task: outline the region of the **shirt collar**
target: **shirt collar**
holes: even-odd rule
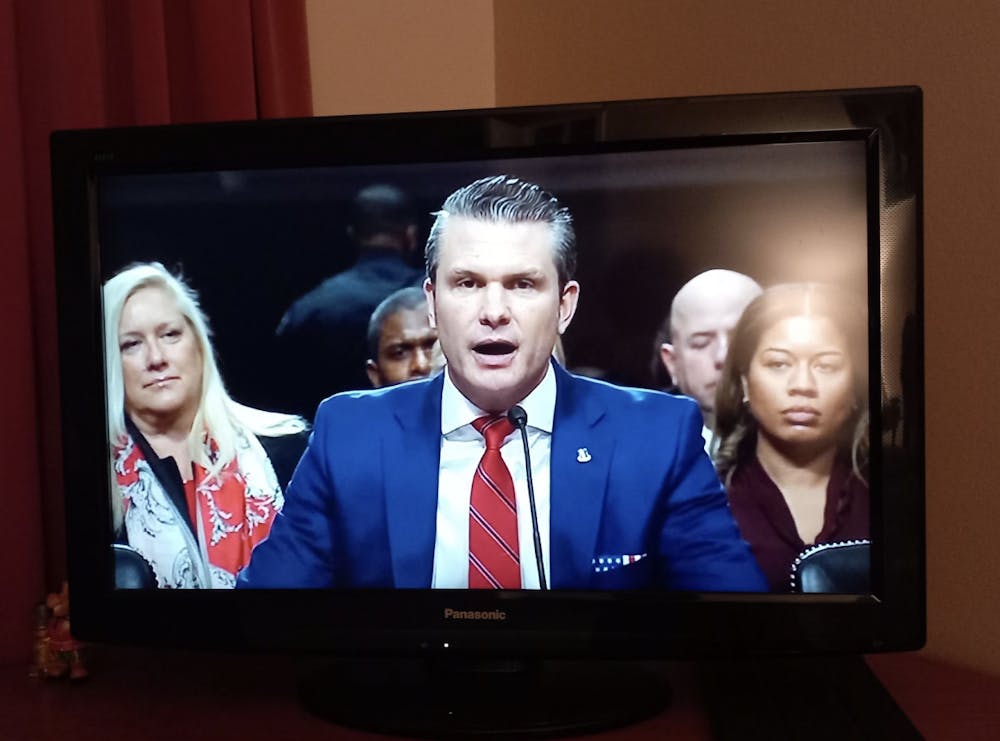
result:
[[[528,426],[552,434],[557,385],[554,371],[550,362],[542,380],[519,405],[527,412]],[[441,430],[444,436],[486,414],[463,395],[452,382],[447,366],[445,366],[442,395]]]

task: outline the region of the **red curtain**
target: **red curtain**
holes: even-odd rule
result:
[[[32,606],[60,584],[65,572],[58,372],[48,148],[49,133],[55,129],[300,116],[312,115],[304,0],[0,0],[0,337],[3,434],[0,438],[0,468],[4,533],[0,540],[0,662],[29,660]]]

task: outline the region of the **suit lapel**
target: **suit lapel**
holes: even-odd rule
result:
[[[576,380],[556,365],[557,395],[552,438],[550,472],[550,549],[551,587],[556,588],[581,587],[590,583],[593,575],[592,562],[595,552],[615,441],[612,430],[596,423],[605,415],[605,407],[591,394],[587,394],[584,382]]]
[[[394,586],[398,588],[431,588],[435,542],[440,450],[440,414],[442,374],[438,374],[429,383],[421,384],[408,394],[398,394],[399,402],[393,411],[397,426],[388,432],[382,458],[384,472],[387,525]]]

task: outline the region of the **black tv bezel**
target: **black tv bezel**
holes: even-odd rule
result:
[[[74,632],[86,640],[220,648],[328,651],[347,654],[560,657],[684,657],[816,652],[865,652],[919,648],[925,640],[922,287],[922,93],[918,87],[898,87],[832,91],[773,93],[456,111],[332,117],[54,132],[51,139],[56,278],[69,576],[73,592]],[[913,327],[907,352],[921,387],[907,402],[905,445],[882,488],[893,495],[873,496],[873,522],[884,532],[872,549],[877,596],[702,594],[654,592],[500,592],[411,590],[155,591],[116,591],[111,583],[110,516],[107,498],[92,491],[108,491],[100,288],[100,260],[96,230],[96,173],[256,168],[473,159],[661,145],[707,146],[714,143],[820,141],[840,138],[864,138],[871,154],[869,174],[869,238],[869,274],[872,368],[881,368],[879,267],[892,249],[909,251],[898,279],[911,288]],[[913,201],[904,224],[913,236],[909,243],[882,239],[886,198]],[[506,620],[445,621],[445,608],[504,612]],[[873,445],[873,471],[883,471],[880,446]],[[880,429],[879,409],[872,408],[873,430]],[[880,387],[878,373],[871,378],[873,393]],[[226,631],[207,629],[222,620]]]

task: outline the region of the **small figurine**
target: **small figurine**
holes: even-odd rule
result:
[[[39,615],[36,616],[35,665],[33,673],[44,678],[67,676],[71,679],[78,680],[87,676],[87,671],[82,662],[80,652],[81,644],[72,637],[70,630],[68,584],[64,581],[60,592],[48,594],[45,605],[39,605]]]
[[[47,632],[49,613],[45,603],[38,603],[35,608],[34,619],[34,643],[33,662],[29,669],[29,676],[33,679],[45,677],[46,667],[50,664],[48,632]]]

